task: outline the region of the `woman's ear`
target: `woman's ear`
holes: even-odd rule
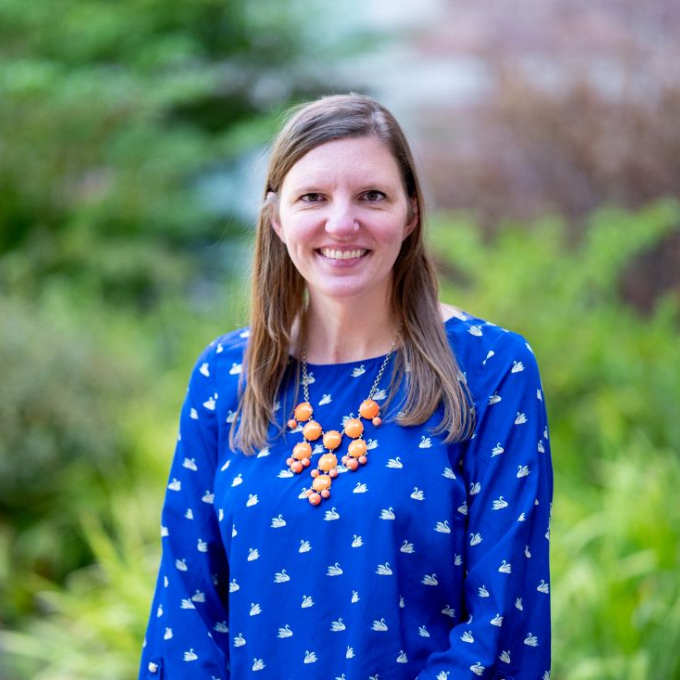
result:
[[[410,201],[408,217],[404,232],[404,238],[408,237],[413,231],[417,225],[420,218],[417,200],[414,196]]]
[[[269,191],[267,194],[265,201],[265,206],[268,212],[270,224],[273,229],[281,241],[285,244],[285,240],[279,218],[279,213],[278,196],[275,192]]]

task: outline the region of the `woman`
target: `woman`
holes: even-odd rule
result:
[[[410,150],[401,130],[389,112],[367,96],[329,96],[295,110],[273,146],[255,249],[250,327],[217,338],[199,358],[190,381],[162,517],[163,556],[144,649],[140,678],[274,678],[436,680],[465,678],[548,679],[550,654],[548,544],[552,478],[543,394],[533,353],[522,337],[438,303],[435,275],[423,247],[423,202]]]

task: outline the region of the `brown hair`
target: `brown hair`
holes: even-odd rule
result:
[[[230,434],[230,445],[249,453],[266,445],[269,423],[275,423],[274,405],[288,366],[294,322],[299,322],[298,346],[304,346],[305,283],[271,225],[271,215],[284,179],[294,164],[312,149],[327,142],[346,138],[375,137],[385,144],[397,162],[410,204],[415,203],[418,216],[417,225],[404,240],[393,268],[392,312],[400,332],[401,346],[396,354],[393,374],[387,404],[392,400],[400,381],[404,381],[404,396],[397,418],[399,424],[407,426],[424,423],[442,404],[443,417],[435,432],[446,432],[446,442],[452,442],[468,436],[472,428],[473,414],[464,379],[449,346],[439,308],[437,279],[431,262],[425,251],[423,236],[424,204],[412,154],[402,129],[389,111],[367,95],[350,94],[329,96],[294,108],[273,144],[263,201],[257,225],[252,277],[250,335],[244,361],[239,409]]]

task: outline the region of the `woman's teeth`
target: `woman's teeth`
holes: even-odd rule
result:
[[[320,249],[320,251],[325,257],[332,259],[351,259],[360,257],[364,255],[368,251],[363,249],[344,251],[325,248]]]

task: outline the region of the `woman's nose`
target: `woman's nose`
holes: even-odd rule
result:
[[[338,201],[331,205],[327,216],[325,230],[330,234],[339,237],[354,235],[359,229],[359,223],[357,219],[356,212],[350,202]]]

